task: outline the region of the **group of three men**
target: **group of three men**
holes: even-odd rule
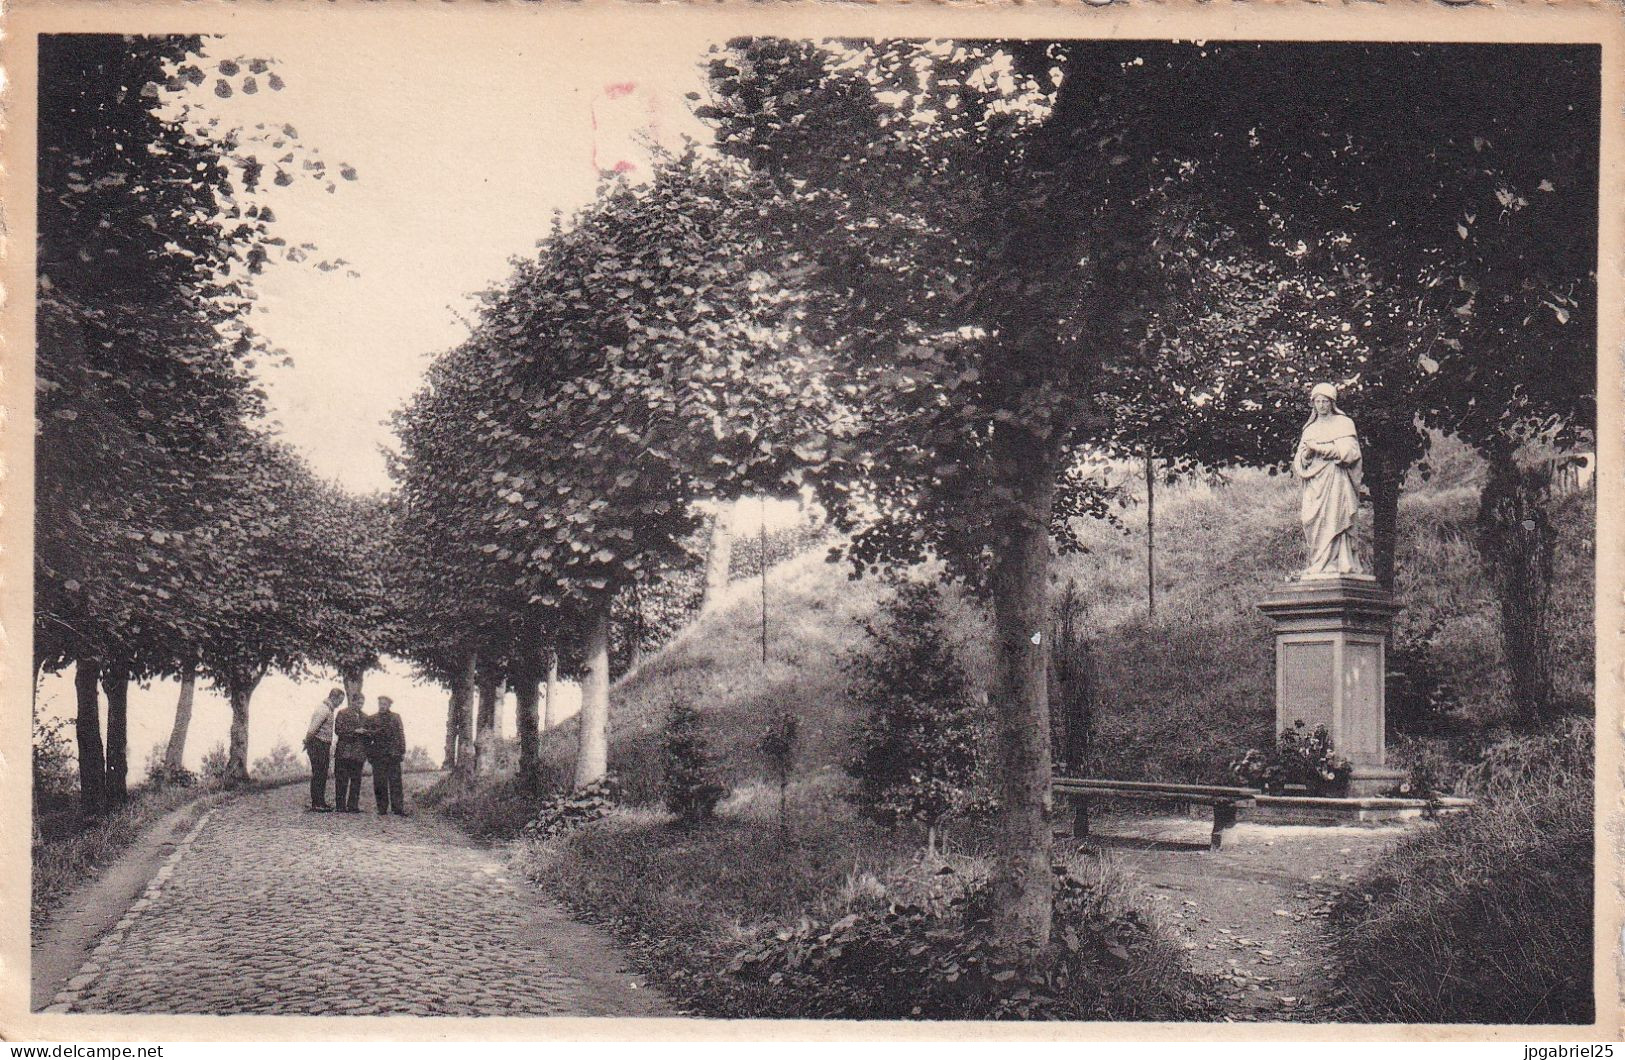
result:
[[[401,718],[392,711],[392,699],[379,695],[376,714],[363,713],[364,696],[355,695],[348,706],[340,709],[346,693],[335,687],[312,716],[304,744],[311,763],[310,811],[358,813],[363,765],[371,762],[377,813],[407,816],[402,785],[402,765],[407,749]],[[327,774],[331,755],[335,782],[335,797],[332,803],[327,802]]]

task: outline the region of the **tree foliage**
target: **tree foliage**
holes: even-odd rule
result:
[[[184,672],[207,641],[218,651],[238,614],[216,612],[221,541],[244,543],[256,535],[251,525],[236,526],[264,401],[251,376],[256,357],[271,353],[248,326],[255,276],[277,255],[296,261],[310,253],[275,234],[275,213],[256,196],[268,171],[274,184],[291,184],[294,172],[325,180],[326,166],[289,128],[234,129],[196,107],[195,90],[213,75],[215,96],[282,87],[269,59],[205,59],[206,44],[198,37],[65,34],[40,39],[39,241],[37,253],[35,667],[77,666],[81,783],[87,809],[101,809],[101,793],[122,794],[127,766],[125,703],[128,680]],[[108,732],[104,778],[90,776],[104,761],[96,703],[98,675],[108,691]]]

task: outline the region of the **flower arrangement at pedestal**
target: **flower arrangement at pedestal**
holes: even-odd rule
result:
[[[1268,750],[1252,749],[1232,761],[1229,767],[1230,776],[1241,786],[1259,788],[1270,794],[1284,794],[1290,785],[1302,785],[1311,796],[1340,796],[1346,794],[1353,764],[1333,751],[1326,726],[1317,726],[1311,731],[1301,719],[1291,727],[1282,731],[1274,748]]]

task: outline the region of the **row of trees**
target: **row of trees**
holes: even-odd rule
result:
[[[1380,577],[1391,581],[1399,488],[1433,427],[1464,437],[1491,458],[1484,540],[1528,575],[1542,558],[1539,487],[1513,459],[1525,440],[1573,441],[1594,425],[1595,106],[1594,58],[1576,50],[1089,42],[813,42],[755,38],[718,51],[700,113],[716,130],[711,148],[661,160],[643,186],[615,182],[487,297],[469,340],[440,359],[397,423],[396,494],[372,504],[327,489],[257,430],[244,280],[276,245],[265,210],[238,204],[258,162],[161,114],[162,86],[196,68],[197,41],[64,43],[47,84],[59,95],[42,161],[38,667],[77,666],[82,768],[122,778],[122,690],[129,677],[204,672],[231,695],[235,754],[254,687],[267,670],[317,663],[339,669],[352,691],[383,652],[401,655],[452,689],[448,759],[475,770],[503,683],[516,691],[521,778],[539,787],[540,684],[564,675],[583,682],[574,785],[592,784],[607,770],[611,628],[688,558],[707,504],[810,487],[841,531],[856,573],[936,558],[990,604],[994,619],[999,931],[1005,941],[1043,943],[1050,925],[1048,578],[1052,546],[1070,546],[1072,519],[1102,512],[1107,497],[1089,462],[1105,452],[1154,459],[1171,468],[1279,464],[1292,450],[1309,381],[1342,379],[1365,433]],[[115,768],[98,762],[96,684],[107,683]],[[132,143],[140,167],[174,165],[172,174],[118,173]],[[1507,622],[1509,656],[1541,631]],[[1519,689],[1532,716],[1546,708],[1538,679]],[[156,187],[183,200],[152,215]]]
[[[266,59],[206,58],[199,38],[54,35],[40,39],[40,108],[34,673],[74,667],[81,800],[91,814],[124,801],[128,782],[127,703],[129,682],[167,675],[183,682],[167,764],[179,769],[196,678],[203,675],[229,695],[233,716],[228,777],[246,778],[248,710],[253,691],[268,669],[371,662],[376,648],[353,641],[382,610],[375,562],[354,529],[376,518],[375,508],[321,482],[262,426],[263,398],[251,375],[256,359],[274,355],[247,325],[254,277],[274,255],[305,256],[312,247],[289,247],[257,194],[265,182],[288,183],[291,170],[325,181],[327,165],[288,129],[225,132],[198,119],[182,102],[186,91],[212,77],[218,94],[280,84]],[[106,740],[100,725],[100,694],[106,698]]]
[[[619,187],[544,241],[537,259],[522,263],[507,285],[489,294],[471,340],[436,363],[424,388],[398,419],[401,553],[410,558],[403,654],[431,674],[503,674],[516,694],[521,776],[532,789],[538,784],[536,688],[542,668],[581,679],[582,705],[574,783],[582,787],[606,772],[611,625],[617,606],[636,615],[636,598],[684,563],[701,524],[701,502],[789,487],[788,461],[766,441],[770,423],[795,422],[798,406],[816,402],[820,386],[814,360],[786,356],[797,301],[749,266],[761,254],[745,216],[757,207],[742,174],[689,157],[666,160],[649,186]],[[711,557],[726,571],[727,537],[719,519]]]
[[[1534,485],[1505,471],[1519,445],[1535,437],[1566,444],[1593,426],[1595,107],[1594,67],[1576,50],[1333,46],[1294,50],[1246,44],[811,42],[756,38],[718,52],[700,114],[714,125],[718,154],[668,159],[644,187],[613,186],[490,296],[473,338],[446,358],[402,420],[403,519],[437,560],[422,597],[456,612],[418,625],[467,634],[444,661],[488,655],[519,667],[541,647],[587,678],[574,781],[585,785],[605,771],[608,624],[613,600],[668,562],[705,499],[811,484],[864,571],[936,557],[990,602],[994,617],[1002,934],[1042,942],[1049,928],[1047,584],[1052,541],[1068,545],[1070,520],[1102,508],[1086,459],[1101,452],[1152,456],[1172,467],[1281,464],[1303,420],[1306,384],[1322,377],[1352,382],[1348,402],[1365,431],[1379,577],[1391,582],[1399,490],[1433,427],[1464,437],[1492,459],[1488,495],[1515,495],[1526,511]],[[522,762],[534,777],[534,745],[521,718]]]

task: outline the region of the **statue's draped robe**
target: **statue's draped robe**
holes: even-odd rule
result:
[[[1304,482],[1301,515],[1309,562],[1301,574],[1308,576],[1363,572],[1352,546],[1352,530],[1359,504],[1361,454],[1353,421],[1342,414],[1331,414],[1314,419],[1304,429],[1293,463],[1294,472]],[[1331,458],[1308,452],[1307,444],[1329,444],[1336,448]]]

